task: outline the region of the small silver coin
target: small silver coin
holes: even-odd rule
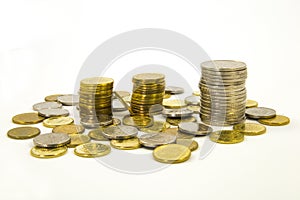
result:
[[[158,146],[168,144],[175,143],[176,139],[176,135],[164,133],[148,133],[150,134],[145,134],[140,136],[139,139],[141,144],[146,147],[150,148],[154,148]]]
[[[67,94],[69,95],[64,95],[60,96],[57,98],[58,102],[59,102],[66,106],[71,106],[78,105],[79,103],[79,95]]]
[[[131,138],[136,137],[138,133],[138,129],[132,126],[121,125],[119,126],[111,126],[104,128],[103,129],[103,134],[106,138],[111,139],[127,139]]]
[[[70,143],[71,139],[68,134],[62,133],[46,133],[48,134],[43,134],[36,137],[33,140],[34,145],[38,147],[51,148],[53,148],[63,146]]]
[[[179,127],[179,131],[190,134],[195,135],[201,136],[210,134],[213,130],[212,128],[206,125],[200,123],[192,122],[183,122],[185,123],[181,123],[177,126]]]
[[[184,89],[180,87],[174,86],[167,86],[166,88],[165,86],[165,91],[166,93],[175,94],[179,94],[184,93]]]
[[[248,118],[255,119],[265,119],[272,118],[276,116],[276,111],[270,108],[260,107],[255,107],[251,108],[247,108],[245,112],[245,113]]]
[[[52,109],[61,108],[62,106],[62,104],[57,102],[42,102],[40,103],[34,104],[33,106],[33,110],[37,111],[45,109]]]
[[[179,117],[187,117],[193,115],[193,111],[190,110],[186,108],[182,108],[184,109],[165,109],[162,111],[162,115],[166,116],[167,117],[173,118],[176,117],[176,118]]]
[[[38,111],[39,115],[45,117],[52,117],[67,116],[69,115],[69,111],[65,109],[58,108],[56,109],[43,109]]]
[[[184,99],[185,103],[188,105],[200,105],[200,96],[196,96],[192,95],[193,96],[189,96]]]

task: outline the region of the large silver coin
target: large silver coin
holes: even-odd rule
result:
[[[106,138],[111,139],[127,139],[131,138],[136,137],[138,133],[138,129],[132,126],[129,126],[122,125],[118,126],[110,126],[106,128],[103,128],[103,134]]]
[[[166,88],[165,86],[165,91],[166,93],[175,94],[179,94],[184,93],[184,89],[182,87],[172,86],[167,86]]]
[[[179,131],[190,134],[195,135],[200,135],[198,136],[206,135],[210,134],[213,130],[212,128],[203,124],[194,122],[184,122],[179,124]]]
[[[38,147],[53,148],[62,146],[66,145],[70,143],[71,139],[68,134],[62,133],[48,133],[46,134],[42,134],[34,138],[33,141],[34,145]]]
[[[67,116],[69,115],[69,111],[65,109],[58,108],[56,109],[43,109],[38,111],[39,115],[45,117],[52,117]]]
[[[34,104],[33,106],[33,110],[37,111],[45,109],[52,109],[61,108],[62,106],[62,104],[57,102],[42,102],[40,103]]]
[[[193,96],[189,96],[184,99],[185,103],[188,105],[200,105],[200,96],[196,96],[192,95]]]
[[[67,106],[71,106],[79,104],[79,95],[67,94],[69,95],[64,95],[60,96],[57,98],[58,102],[62,103],[62,104]]]
[[[187,117],[193,115],[193,111],[190,110],[186,108],[182,109],[165,109],[162,111],[162,115],[166,116],[167,117],[173,118],[176,117],[176,118],[179,117]]]
[[[255,107],[251,108],[247,108],[245,112],[245,113],[248,118],[255,119],[265,119],[272,118],[276,116],[276,111],[270,108],[260,107]]]
[[[154,148],[158,146],[168,144],[175,143],[176,139],[176,135],[164,133],[148,133],[150,134],[145,134],[139,137],[140,143],[144,146],[150,148]]]

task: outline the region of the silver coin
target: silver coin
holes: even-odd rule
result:
[[[274,109],[262,107],[255,107],[251,108],[247,108],[245,112],[245,113],[248,118],[255,119],[265,119],[272,118],[276,116],[276,111]]]
[[[43,109],[38,111],[38,113],[40,116],[47,117],[52,117],[67,116],[69,115],[69,111],[65,109],[58,108],[56,109]]]
[[[165,86],[165,91],[166,93],[175,94],[179,94],[184,93],[184,89],[182,87],[172,86],[167,86],[166,88]]]
[[[201,136],[210,134],[213,130],[212,128],[206,125],[200,123],[192,122],[183,122],[185,123],[180,123],[178,126],[180,131],[186,133],[194,135],[198,135]]]
[[[113,112],[122,112],[127,110],[127,108],[117,99],[113,99],[112,104],[112,108]]]
[[[193,96],[189,96],[184,99],[185,103],[188,105],[200,105],[200,96],[196,96],[192,95]]]
[[[246,68],[246,64],[242,62],[230,60],[214,60],[212,61],[208,61],[201,63],[202,70],[203,69],[205,69],[211,71],[218,71],[227,72],[238,71],[245,70]]]
[[[53,148],[63,146],[70,143],[71,139],[68,134],[62,133],[45,133],[47,134],[42,134],[34,138],[33,141],[34,145],[38,147],[51,148]]]
[[[176,139],[176,135],[164,133],[148,133],[150,134],[145,134],[140,136],[139,139],[141,144],[146,147],[150,148],[154,148],[158,146],[168,144],[175,143]]]
[[[103,129],[103,134],[106,138],[111,139],[127,139],[131,138],[136,137],[138,133],[138,129],[132,126],[121,125],[119,126],[111,126],[104,128]]]
[[[62,104],[57,102],[42,102],[40,103],[34,104],[33,106],[33,110],[37,111],[45,109],[52,109],[61,108],[62,106]]]
[[[165,109],[162,111],[162,115],[168,117],[172,118],[177,117],[175,118],[180,117],[187,117],[193,115],[193,111],[190,110],[186,108],[182,108],[184,109]]]
[[[67,94],[69,95],[64,95],[60,96],[57,98],[58,102],[62,103],[62,104],[67,106],[71,106],[79,104],[79,95]]]

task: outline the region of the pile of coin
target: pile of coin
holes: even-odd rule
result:
[[[245,83],[247,76],[247,68],[245,63],[236,61],[226,60],[216,60],[214,61],[208,61],[201,64],[202,72],[202,77],[199,83],[199,87],[201,92],[201,104],[200,115],[202,122],[212,125],[217,126],[228,126],[236,124],[241,123],[245,120],[246,96],[246,92]]]
[[[131,110],[134,115],[149,115],[149,111],[152,106],[157,104],[161,105],[162,103],[165,91],[165,77],[163,74],[155,73],[144,73],[140,74],[134,75],[132,80],[133,84],[133,91],[131,99]]]
[[[113,120],[112,119],[112,105],[113,83],[114,83],[113,79],[104,77],[91,77],[93,78],[88,78],[81,80],[80,84],[79,99],[79,105],[81,124],[88,128],[94,128],[107,125],[112,124]]]

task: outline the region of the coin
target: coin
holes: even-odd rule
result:
[[[193,111],[193,113],[198,114],[200,114],[200,111],[201,107],[200,106],[190,105],[192,106],[187,106],[187,109]]]
[[[193,91],[192,95],[196,96],[200,96],[201,94],[199,90],[197,91]]]
[[[138,129],[132,126],[129,126],[121,125],[119,126],[111,126],[104,128],[103,129],[103,134],[106,138],[111,139],[127,139],[132,138],[136,136],[137,136],[138,130]]]
[[[87,135],[81,134],[70,134],[71,141],[67,146],[67,147],[72,148],[73,148],[79,145],[90,142],[91,138]]]
[[[182,87],[172,86],[167,86],[165,89],[165,93],[174,94],[179,94],[184,93],[184,89]]]
[[[258,107],[256,106],[258,106],[258,102],[257,102],[253,100],[247,100],[246,103],[246,108]]]
[[[88,158],[92,158],[97,157],[104,156],[110,153],[111,151],[111,150],[110,146],[98,143],[84,143],[86,144],[82,144],[75,147],[74,151],[75,155],[82,157]]]
[[[62,133],[46,133],[48,134],[43,134],[36,137],[33,140],[34,145],[39,147],[52,148],[63,146],[69,144],[71,139],[70,138],[68,134]]]
[[[47,102],[57,102],[57,97],[64,95],[62,94],[56,94],[52,95],[46,96],[44,100]]]
[[[72,124],[75,121],[72,118],[68,117],[53,117],[46,119],[42,122],[45,127],[52,128],[53,128],[57,126],[66,125]]]
[[[142,131],[148,133],[156,133],[161,132],[167,128],[171,127],[169,126],[171,125],[167,122],[161,121],[154,121],[153,125],[149,127],[144,128],[146,127],[139,129]]]
[[[62,104],[57,102],[42,102],[40,103],[34,104],[33,106],[33,110],[38,111],[44,109],[52,109],[61,108],[62,106]]]
[[[195,106],[200,105],[200,97],[198,96],[196,96],[192,95],[194,96],[189,96],[184,99],[185,103],[188,105],[197,105]]]
[[[130,96],[130,92],[126,91],[113,91],[123,98],[128,97]]]
[[[115,99],[112,101],[112,104],[113,112],[122,112],[127,110],[127,108],[119,101],[121,100]]]
[[[190,116],[186,117],[172,118],[166,118],[166,121],[172,125],[174,126],[178,126],[181,122],[196,122],[197,120],[196,118],[192,116]]]
[[[110,142],[111,146],[117,149],[126,150],[138,149],[141,146],[138,138],[129,138],[131,139],[119,140],[111,140]]]
[[[137,74],[133,76],[133,82],[138,82],[138,81],[142,82],[146,84],[156,83],[157,81],[164,80],[165,76],[163,74],[155,73],[140,73],[142,74]]]
[[[178,126],[180,131],[186,133],[194,135],[200,135],[198,136],[206,135],[210,134],[213,130],[212,128],[206,125],[200,123],[192,122],[181,122]]]
[[[176,144],[179,144],[187,147],[192,151],[196,150],[198,148],[198,144],[195,140],[189,139],[178,139],[180,138],[176,139]]]
[[[162,111],[162,115],[166,117],[173,118],[178,117],[176,118],[181,117],[186,117],[191,116],[193,115],[193,111],[189,110],[185,108],[181,109],[165,109]]]
[[[174,99],[170,100],[164,100],[163,102],[163,106],[166,108],[176,109],[186,107],[186,103],[182,100],[177,99]]]
[[[222,131],[218,131],[212,132],[209,136],[210,140],[217,143],[224,144],[232,144],[239,143],[243,141],[244,141],[244,134],[238,131],[234,130],[220,130]]]
[[[163,97],[163,99],[167,99],[171,97],[172,95],[168,93],[165,93]]]
[[[211,71],[227,72],[238,71],[245,70],[246,68],[246,64],[242,62],[230,60],[216,60],[212,61],[207,61],[202,63],[201,65],[202,69],[208,70]]]
[[[179,130],[178,132],[178,128],[168,128],[164,130],[163,133],[175,135],[177,139],[190,139],[194,137],[193,135],[180,132]]]
[[[286,125],[290,123],[290,119],[288,117],[281,115],[276,115],[275,117],[267,119],[259,119],[258,121],[259,123],[271,126],[281,126]]]
[[[123,124],[125,125],[132,126],[140,128],[144,127],[148,127],[152,125],[153,123],[153,117],[147,116],[133,116],[128,115],[124,116],[123,120]]]
[[[13,139],[28,139],[33,138],[40,134],[40,129],[35,127],[31,127],[25,126],[27,127],[20,127],[14,128],[10,130],[7,132],[7,136]]]
[[[174,143],[176,139],[176,136],[171,134],[163,133],[149,133],[142,135],[139,137],[140,143],[144,146],[149,148],[153,148],[162,145],[167,144]]]
[[[33,157],[40,158],[54,158],[59,157],[63,155],[67,152],[67,147],[65,146],[61,146],[63,147],[51,148],[35,147],[32,148],[30,152]]]
[[[245,123],[241,124],[238,124],[233,126],[233,129],[239,131],[245,135],[250,136],[260,135],[266,133],[266,127],[262,125],[255,123]]]
[[[175,163],[181,163],[186,161],[190,158],[191,154],[191,152],[189,148],[185,146],[178,144],[166,144],[168,145],[163,145],[158,147],[154,149],[153,154],[154,159],[159,162],[172,164]]]
[[[245,112],[247,117],[253,119],[267,119],[272,118],[276,116],[276,111],[272,109],[263,107],[254,107],[252,108],[247,108]]]
[[[105,77],[90,77],[92,78],[88,78],[81,80],[81,84],[84,86],[90,86],[92,87],[96,85],[100,87],[101,86],[112,85],[113,83],[113,79]]]
[[[41,116],[38,115],[38,113],[22,113],[24,114],[19,114],[13,117],[12,119],[13,123],[25,125],[30,124],[36,124],[42,122],[45,118]]]
[[[58,133],[75,134],[82,133],[86,130],[85,129],[82,125],[70,124],[68,125],[62,125],[54,127],[52,131],[54,133]]]
[[[94,140],[101,141],[108,141],[108,140],[103,134],[103,128],[99,128],[97,129],[91,130],[88,134],[89,137]]]
[[[57,98],[58,102],[59,102],[66,106],[71,106],[79,104],[79,97],[78,95],[68,94],[69,95],[64,95],[60,96]]]
[[[69,115],[69,111],[65,109],[58,108],[56,109],[43,109],[38,111],[38,113],[40,116],[47,117],[47,118],[50,117],[68,116]]]

